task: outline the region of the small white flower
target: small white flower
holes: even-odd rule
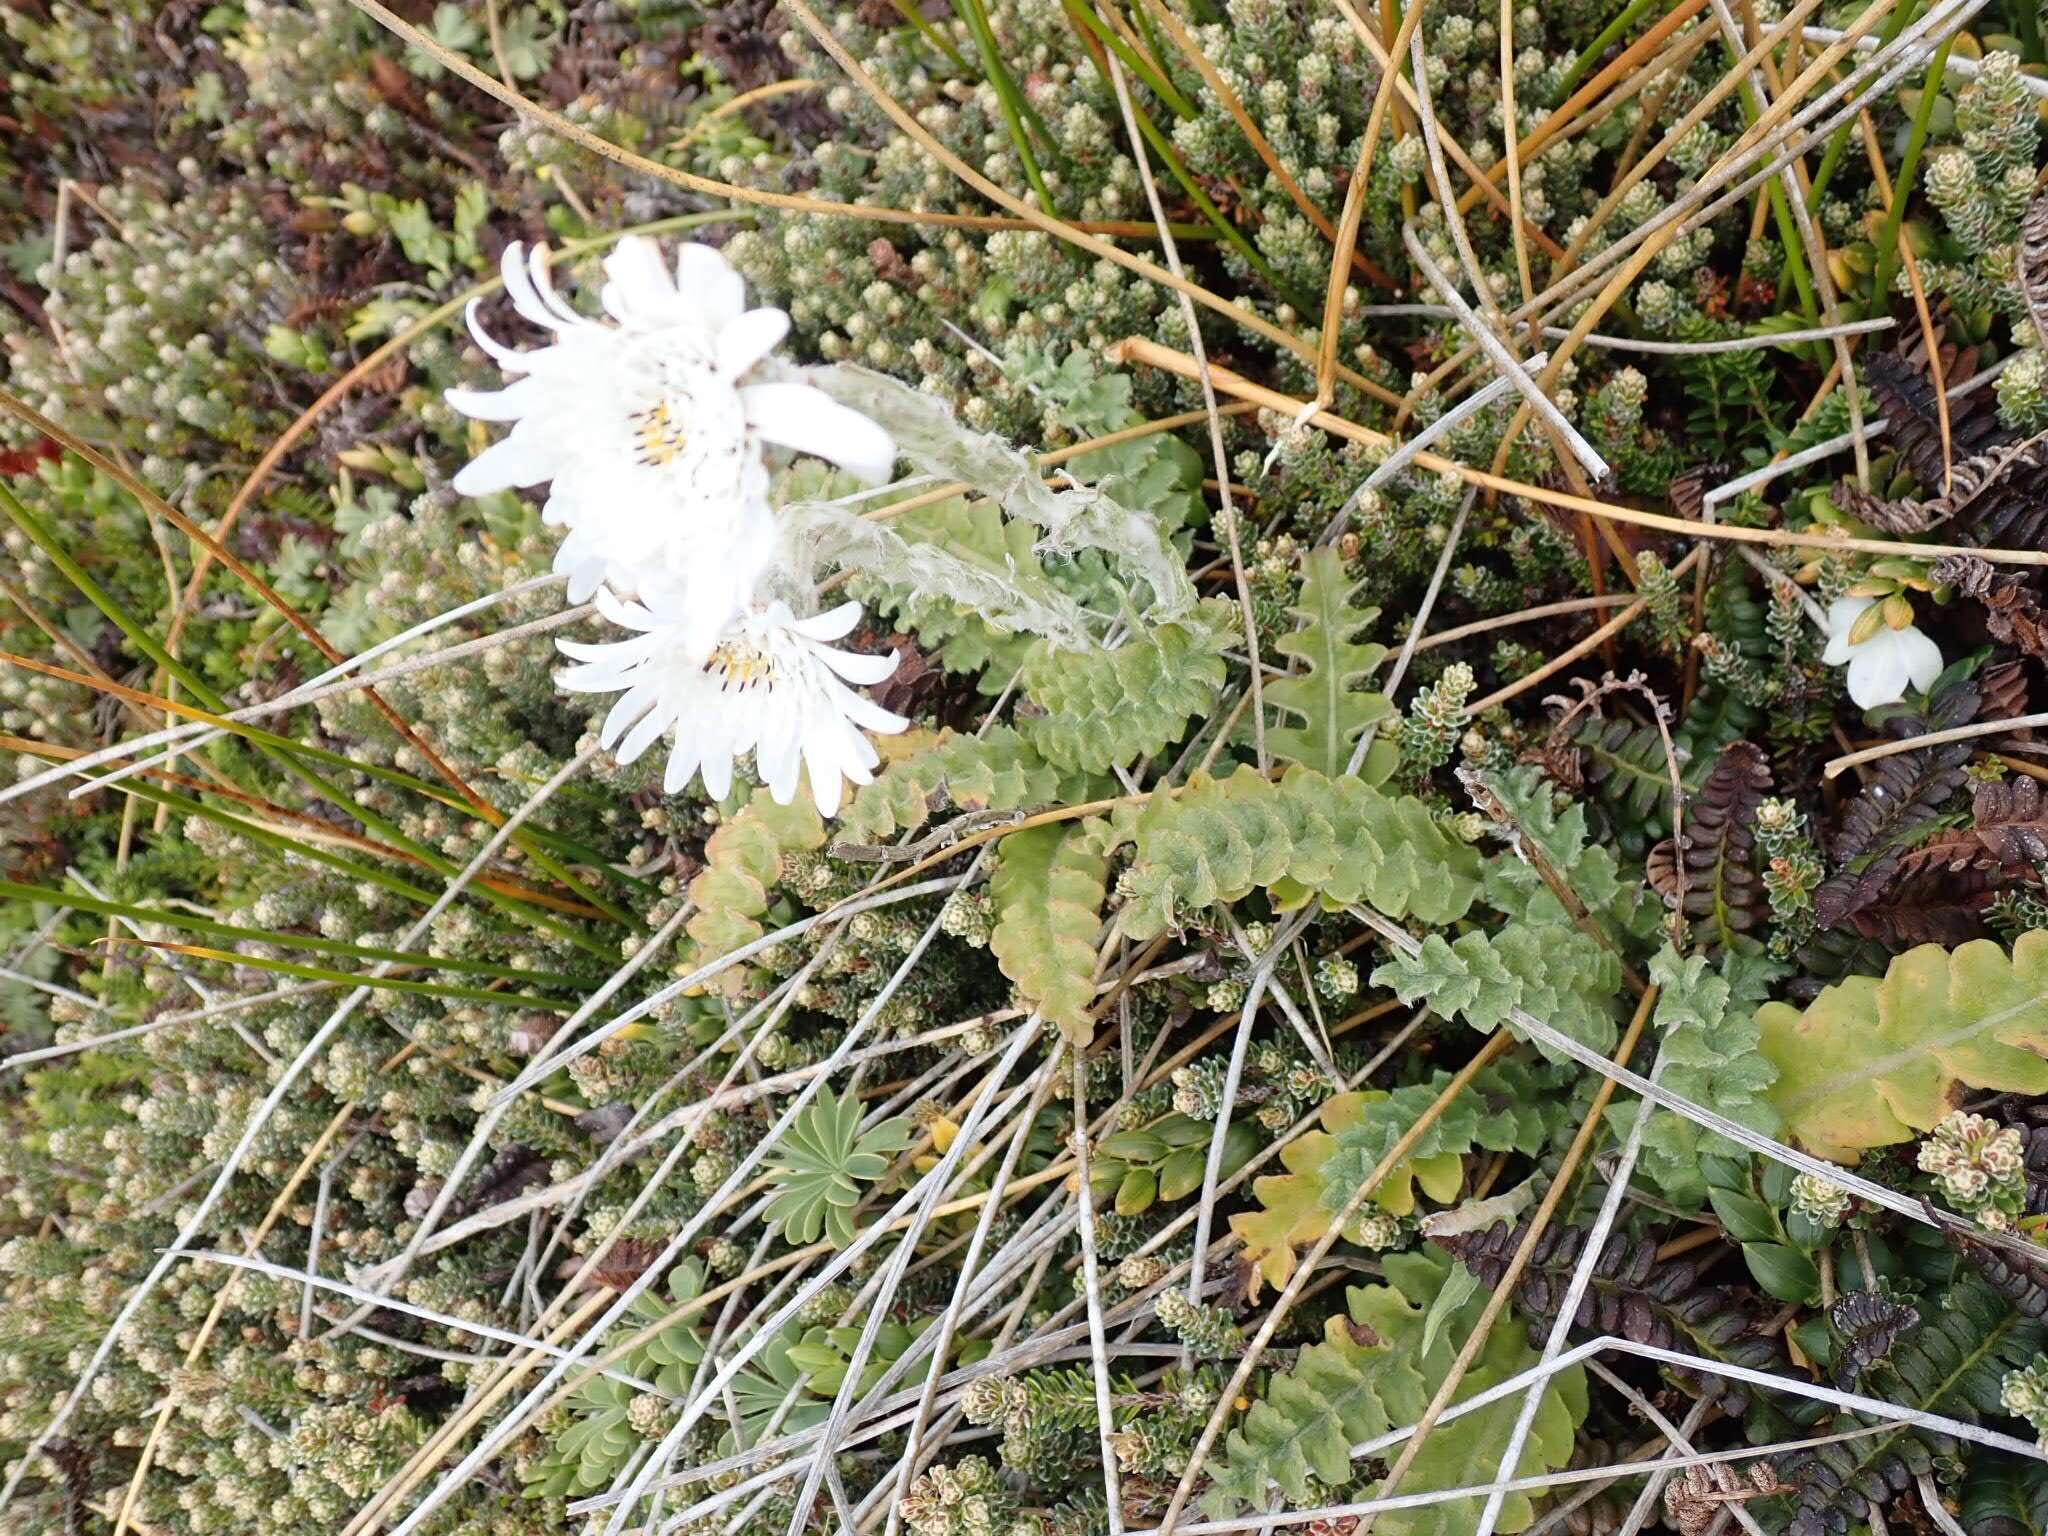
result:
[[[501,265],[505,287],[520,315],[553,334],[551,343],[531,352],[504,347],[481,329],[472,304],[468,321],[477,343],[517,380],[501,391],[451,389],[446,398],[456,410],[480,420],[513,422],[511,432],[468,464],[452,482],[466,496],[552,482],[543,518],[568,529],[554,568],[570,577],[569,599],[584,602],[602,582],[627,595],[672,597],[692,616],[691,641],[703,647],[749,597],[774,553],[775,535],[765,451],[768,444],[826,458],[872,482],[887,478],[895,445],[880,426],[790,376],[770,355],[789,329],[788,314],[773,308],[746,309],[743,279],[717,250],[696,243],[680,246],[672,275],[653,240],[629,236],[606,258],[602,301],[608,322],[580,316],[553,290],[546,248],[508,247]]]
[[[1848,692],[1858,708],[1869,709],[1902,700],[1909,684],[1923,691],[1932,685],[1944,667],[1938,645],[1912,624],[1895,629],[1881,621],[1868,637],[1852,644],[1851,633],[1875,599],[1847,597],[1832,602],[1827,613],[1828,644],[1821,659],[1830,666],[1848,665]]]
[[[814,802],[823,816],[837,814],[844,782],[867,784],[880,757],[862,729],[895,735],[909,723],[845,686],[877,684],[895,672],[899,657],[864,655],[831,647],[858,624],[862,608],[854,601],[813,617],[798,620],[781,600],[749,607],[729,622],[709,647],[690,644],[687,617],[666,602],[627,602],[600,588],[596,600],[607,619],[637,633],[627,640],[595,644],[559,641],[559,650],[581,664],[558,674],[558,685],[571,692],[622,693],[603,722],[600,737],[622,763],[631,763],[666,732],[675,737],[664,779],[665,793],[679,793],[699,772],[710,796],[722,800],[730,791],[735,759],[754,752],[757,772],[780,804],[791,803],[801,772],[807,768]]]

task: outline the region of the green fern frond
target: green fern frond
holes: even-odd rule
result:
[[[1255,1267],[1253,1283],[1284,1284],[1294,1271],[1295,1249],[1318,1241],[1388,1152],[1443,1092],[1452,1074],[1440,1072],[1423,1081],[1391,1090],[1340,1094],[1321,1106],[1321,1127],[1284,1146],[1280,1157],[1288,1173],[1254,1179],[1252,1189],[1261,1209],[1232,1216],[1231,1231],[1245,1246],[1245,1260]],[[1463,1181],[1463,1157],[1475,1149],[1536,1155],[1568,1113],[1569,1101],[1547,1067],[1504,1061],[1482,1071],[1464,1093],[1455,1098],[1383,1180],[1372,1198],[1382,1210],[1400,1217],[1416,1207],[1416,1186],[1439,1202],[1454,1199]]]
[[[925,826],[938,810],[948,805],[957,811],[1001,810],[1094,798],[1101,783],[1053,768],[1016,729],[999,723],[980,736],[947,734],[880,769],[873,783],[860,787],[839,819],[838,836],[843,841],[873,843]]]
[[[1265,1504],[1269,1482],[1299,1505],[1314,1496],[1308,1479],[1341,1486],[1352,1479],[1350,1445],[1419,1418],[1463,1347],[1489,1298],[1476,1288],[1461,1301],[1448,1297],[1448,1313],[1432,1316],[1453,1272],[1449,1261],[1436,1253],[1388,1256],[1389,1284],[1347,1289],[1347,1313],[1328,1319],[1324,1341],[1304,1348],[1293,1371],[1276,1376],[1227,1441],[1203,1507],[1219,1520]],[[1511,1397],[1439,1426],[1413,1462],[1401,1491],[1420,1492],[1491,1482],[1520,1403]],[[1552,1378],[1516,1475],[1529,1475],[1562,1466],[1571,1454],[1575,1429],[1588,1412],[1584,1377],[1576,1368]],[[1452,1399],[1461,1401],[1527,1368],[1537,1358],[1522,1326],[1505,1316],[1497,1321]],[[1381,1525],[1404,1536],[1453,1536],[1476,1523],[1478,1500],[1383,1513]],[[1526,1529],[1535,1515],[1528,1495],[1512,1495],[1503,1507],[1497,1529],[1509,1533]]]
[[[1048,761],[1064,768],[1103,772],[1159,751],[1185,734],[1190,721],[1210,708],[1227,672],[1221,653],[1235,632],[1229,604],[1210,598],[1183,619],[1144,630],[1115,649],[1075,652],[1037,642],[1023,665],[1022,690],[1044,713],[1021,721],[1026,737]]]
[[[1138,857],[1121,886],[1126,899],[1119,918],[1124,933],[1141,940],[1157,936],[1190,911],[1266,889],[1281,907],[1298,907],[1317,894],[1332,908],[1363,901],[1389,916],[1442,924],[1463,916],[1479,893],[1480,864],[1475,852],[1440,828],[1423,803],[1409,796],[1390,796],[1356,778],[1332,778],[1296,765],[1276,783],[1246,766],[1222,781],[1197,774],[1179,796],[1156,796],[1132,824]]]
[[[705,846],[705,868],[690,885],[690,898],[696,909],[686,928],[699,947],[698,960],[708,961],[750,942],[765,931],[760,921],[782,876],[785,855],[822,848],[826,840],[825,826],[804,791],[788,806],[778,805],[766,789],[757,790],[746,806],[710,836]]]
[[[989,945],[1004,975],[1016,985],[1022,999],[1079,1045],[1091,1037],[1097,936],[1107,884],[1108,860],[1099,850],[1101,821],[1031,827],[1011,834],[998,845],[996,866],[989,885],[995,919]]]
[[[1755,1010],[1769,984],[1785,969],[1768,960],[1731,949],[1717,973],[1701,955],[1682,960],[1667,946],[1650,963],[1649,979],[1661,989],[1652,1025],[1662,1041],[1663,1085],[1683,1097],[1767,1134],[1775,1133],[1780,1121],[1767,1096],[1778,1070],[1760,1050]],[[1645,1131],[1641,1167],[1673,1200],[1692,1208],[1707,1198],[1707,1186],[1699,1171],[1700,1154],[1734,1151],[1723,1138],[1668,1110],[1655,1110]],[[1608,1113],[1622,1134],[1633,1124],[1635,1105],[1617,1105]]]
[[[926,649],[936,654],[948,673],[980,675],[983,692],[999,691],[1034,647],[1033,635],[997,629],[959,603],[861,577],[851,590],[916,636]],[[1022,593],[1056,602],[1058,598],[1034,550],[1038,531],[1027,523],[1005,518],[996,503],[961,497],[906,512],[895,521],[896,532],[910,542],[935,545],[961,560],[987,567]]]
[[[1532,765],[1486,776],[1485,785],[1512,817],[1523,839],[1545,858],[1566,885],[1592,913],[1606,914],[1624,899],[1625,891],[1615,856],[1608,848],[1590,842],[1584,805],[1573,799],[1560,806],[1551,781]],[[1536,892],[1548,899],[1550,889],[1525,859],[1510,857],[1488,863],[1488,901],[1510,916],[1530,917],[1542,910],[1555,910],[1554,901],[1537,901]]]
[[[1495,935],[1473,930],[1448,943],[1440,934],[1427,934],[1415,956],[1398,955],[1374,970],[1373,984],[1390,988],[1406,1003],[1424,1002],[1443,1018],[1458,1016],[1483,1033],[1492,1033],[1519,1007],[1585,1045],[1606,1053],[1619,1039],[1612,1001],[1623,985],[1620,965],[1612,951],[1569,923],[1510,921]]]
[[[1334,777],[1344,772],[1357,739],[1368,726],[1393,714],[1391,702],[1380,692],[1360,691],[1357,685],[1382,663],[1388,653],[1383,645],[1358,642],[1357,635],[1377,619],[1379,610],[1354,608],[1351,601],[1363,582],[1350,578],[1336,549],[1326,546],[1315,548],[1305,561],[1300,597],[1292,611],[1302,626],[1277,640],[1276,653],[1301,664],[1301,671],[1265,684],[1264,700],[1300,723],[1268,727],[1267,744],[1273,755]],[[1368,756],[1366,777],[1377,784],[1391,771],[1398,755],[1390,744],[1384,752]]]
[[[1858,1383],[1858,1389],[1903,1406],[1972,1423],[1999,1419],[2008,1412],[1999,1401],[2000,1385],[2008,1371],[2037,1362],[2048,1347],[2048,1327],[2019,1313],[1991,1287],[1970,1276],[1944,1290],[1939,1307],[1920,1307],[1920,1319]],[[1811,1536],[1842,1527],[1842,1516],[1852,1508],[1861,1512],[1865,1498],[1883,1506],[1896,1494],[1890,1471],[1901,1464],[1915,1473],[1931,1471],[1934,1457],[1953,1453],[1955,1442],[1910,1424],[1894,1423],[1875,1433],[1793,1454],[1781,1467],[1779,1475],[1799,1490],[1787,1528],[1791,1536]],[[1843,1413],[1817,1430],[1868,1428],[1867,1422]]]

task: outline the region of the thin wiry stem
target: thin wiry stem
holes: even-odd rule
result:
[[[652,1284],[656,1276],[693,1240],[746,1181],[821,1090],[827,1078],[822,1075],[799,1091],[766,1134],[757,1142],[694,1216],[688,1219],[649,1268],[626,1287],[579,1340],[574,1355],[587,1354]],[[558,1362],[453,1470],[445,1474],[394,1530],[391,1536],[410,1536],[440,1505],[499,1452],[567,1373],[574,1360]],[[936,916],[853,1026],[844,1033],[828,1059],[837,1070],[914,967],[938,931]],[[760,946],[758,941],[701,969],[714,974]],[[791,927],[800,928],[853,909],[841,906]],[[987,850],[985,844],[960,882],[976,874]],[[886,1229],[886,1223],[875,1227],[860,1243],[872,1242]],[[685,1431],[670,1430],[667,1455]],[[684,984],[680,982],[656,995],[680,994]],[[701,985],[707,974],[683,979],[691,985]],[[942,880],[931,884],[948,889],[958,881]],[[695,1423],[688,1413],[678,1424]],[[903,888],[885,894],[901,897]]]
[[[245,1126],[208,1191],[184,1223],[172,1244],[162,1251],[141,1282],[129,1294],[74,1385],[47,1424],[35,1436],[0,1489],[0,1510],[5,1508],[27,1472],[54,1438],[60,1435],[131,1321],[170,1269],[204,1229],[262,1131],[302,1075],[373,991],[368,985],[358,987],[342,1001],[284,1069]],[[564,765],[500,826],[463,869],[451,880],[431,908],[408,929],[397,947],[407,949],[418,943],[441,915],[531,816],[544,806],[555,792],[584,769],[593,754],[586,751]],[[387,974],[392,963],[380,961],[371,974]]]
[[[1605,480],[1612,473],[1609,465],[1554,404],[1483,319],[1472,310],[1417,238],[1412,225],[1403,225],[1402,241],[1412,261],[1452,310],[1497,370],[1515,386],[1531,409],[1559,436],[1595,481]]]
[[[1580,1304],[1598,1266],[1642,1146],[1643,1137],[1651,1118],[1649,1101],[1638,1101],[1619,1162],[1609,1176],[1608,1190],[1587,1236],[1539,1358],[1546,1361],[1562,1351],[1570,1330],[1578,1318]],[[1525,1395],[1515,1423],[1498,1464],[1497,1476],[1508,1479],[1518,1467],[1545,1394],[1533,1389]],[[1488,1497],[1471,1536],[1493,1536],[1501,1511],[1504,1496],[1498,1491]],[[1667,1060],[1661,1050],[1649,1075],[1653,1082],[1660,1077]],[[1673,1445],[1682,1450],[1691,1450],[1676,1434],[1668,1431]]]
[[[1193,302],[1184,290],[1177,294],[1192,353],[1197,360],[1200,386],[1219,491],[1220,517],[1226,534],[1234,582],[1250,665],[1249,672],[1256,760],[1262,771],[1268,763],[1258,635],[1240,544],[1238,515],[1232,500],[1230,466],[1223,440],[1215,389],[1209,373],[1206,352]],[[1150,168],[1148,155],[1122,71],[1113,54],[1105,58],[1135,161],[1171,272],[1176,278],[1183,276],[1179,254]]]
[[[1124,1529],[1121,1490],[1113,1439],[1114,1427],[1109,1365],[1101,1299],[1101,1280],[1097,1257],[1097,1234],[1090,1174],[1085,1102],[1086,1064],[1079,1049],[1070,1049],[1071,1085],[1076,1120],[1075,1151],[1078,1164],[1077,1203],[1082,1254],[1082,1273],[1097,1420],[1097,1442],[1105,1493],[1108,1536],[1121,1536]],[[1219,1126],[1227,1119],[1227,1112],[1218,1112]]]
[[[375,1309],[391,1311],[439,1326],[501,1343],[510,1344],[559,1358],[568,1352],[542,1339],[380,1295],[340,1280],[324,1276],[310,1268],[298,1268],[258,1258],[208,1250],[194,1250],[187,1255],[193,1262],[211,1264],[263,1275],[295,1284],[310,1292],[316,1290],[371,1303]],[[601,1373],[646,1393],[669,1397],[658,1385],[625,1371],[606,1369]]]
[[[879,1329],[890,1308],[932,1209],[950,1181],[951,1170],[980,1131],[999,1090],[1027,1046],[1037,1037],[1041,1026],[1035,1015],[1017,1032],[1001,1060],[986,1077],[967,1118],[940,1166],[927,1178],[925,1192],[913,1218],[882,1275],[831,1410],[819,1452],[797,1500],[789,1536],[798,1536],[809,1517],[821,1470],[831,1465],[849,1421],[858,1385],[872,1351]],[[624,1502],[612,1520],[616,1529],[629,1501]]]

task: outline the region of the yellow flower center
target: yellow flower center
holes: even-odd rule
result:
[[[665,467],[673,463],[683,452],[687,443],[687,433],[671,411],[667,401],[662,401],[637,415],[637,460],[643,465]]]
[[[731,690],[744,692],[757,686],[773,687],[778,675],[774,659],[769,653],[740,642],[728,642],[716,648],[704,663],[703,671],[719,680],[721,691]]]

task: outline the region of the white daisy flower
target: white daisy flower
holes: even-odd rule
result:
[[[636,633],[627,640],[595,644],[559,641],[560,651],[581,664],[558,673],[558,685],[571,692],[622,693],[603,723],[600,738],[622,764],[632,762],[665,733],[674,739],[664,779],[665,793],[678,793],[699,773],[709,795],[722,800],[730,791],[735,760],[753,751],[757,772],[779,803],[791,803],[801,771],[808,770],[813,802],[825,817],[837,814],[844,783],[868,784],[880,756],[862,731],[897,734],[909,723],[846,686],[876,684],[894,673],[899,657],[865,655],[831,647],[858,624],[862,607],[853,601],[811,618],[797,619],[783,601],[753,605],[729,622],[709,647],[690,644],[687,621],[666,602],[626,602],[600,587],[596,601],[607,619]]]
[[[1844,597],[1831,603],[1827,615],[1828,644],[1821,659],[1830,666],[1848,665],[1848,693],[1859,708],[1868,709],[1901,701],[1909,685],[1924,691],[1933,684],[1943,670],[1943,659],[1936,643],[1910,622],[1895,628],[1883,616],[1866,622],[1866,613],[1877,600],[1869,597]]]
[[[581,603],[603,582],[628,595],[670,597],[692,616],[691,643],[705,647],[750,594],[775,548],[765,449],[770,445],[827,458],[871,482],[886,478],[894,461],[894,443],[879,425],[791,377],[770,355],[789,329],[788,314],[773,308],[746,309],[743,281],[720,252],[698,243],[680,246],[672,274],[653,240],[628,236],[606,257],[602,303],[609,320],[581,317],[553,290],[546,248],[508,247],[501,265],[505,286],[521,316],[554,334],[550,344],[529,352],[505,347],[482,330],[472,304],[468,322],[478,344],[517,380],[500,391],[451,389],[446,398],[455,409],[479,420],[513,422],[512,431],[469,463],[452,482],[466,496],[551,482],[543,518],[568,530],[554,567],[570,577],[569,598]]]

